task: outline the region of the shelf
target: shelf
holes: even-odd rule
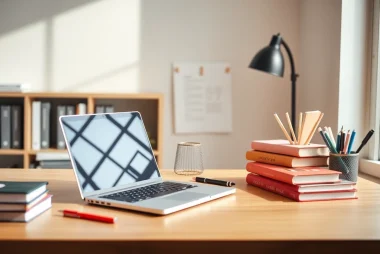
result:
[[[35,155],[39,152],[43,152],[43,153],[47,152],[48,153],[58,153],[67,152],[67,150],[65,149],[57,149],[52,148],[48,149],[34,150],[29,150],[28,153],[30,155]],[[155,150],[153,152],[155,156],[159,155],[159,151]],[[22,152],[19,154],[23,154],[23,150],[19,150]],[[10,148],[8,151],[12,151]],[[0,150],[1,152],[1,148]],[[6,149],[5,151],[7,151]]]
[[[0,92],[0,97],[3,98],[21,98],[25,97],[25,93],[9,92]]]
[[[68,151],[65,149],[57,149],[51,148],[49,149],[34,150],[30,150],[29,149],[28,154],[33,155],[35,155],[40,152],[43,153],[64,153]]]
[[[24,150],[22,149],[0,149],[0,155],[22,155],[24,154]]]

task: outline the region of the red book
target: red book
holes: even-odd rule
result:
[[[295,184],[307,184],[318,183],[339,182],[339,175],[341,172],[330,170],[326,168],[312,167],[295,168],[291,168],[268,164],[256,162],[247,162],[246,167],[247,171],[269,178],[276,180],[294,185]]]
[[[336,191],[325,191],[306,193],[302,193],[295,191],[293,187],[281,182],[250,173],[246,178],[246,182],[251,185],[273,192],[294,200],[302,202],[303,201],[316,201],[329,200],[352,199],[357,199],[356,193],[356,189]]]
[[[290,145],[288,140],[283,140],[280,139],[276,140],[256,140],[251,142],[251,149],[255,150],[273,153],[293,156],[298,157],[308,157],[325,156],[329,156],[329,151],[326,145],[320,144],[298,145]]]

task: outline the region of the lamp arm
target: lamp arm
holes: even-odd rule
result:
[[[291,122],[293,126],[294,129],[297,129],[295,124],[296,124],[295,118],[296,104],[295,100],[296,98],[296,80],[299,75],[295,73],[295,67],[294,63],[293,56],[289,47],[286,42],[285,42],[282,38],[281,43],[285,48],[288,54],[290,60],[291,70],[291,80],[292,84],[291,99]]]

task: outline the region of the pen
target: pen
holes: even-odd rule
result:
[[[211,179],[200,177],[197,177],[193,178],[194,181],[204,183],[219,185],[224,186],[230,187],[235,185],[235,183],[227,181]]]
[[[357,150],[356,153],[359,153],[361,150],[366,144],[372,136],[374,132],[373,128],[372,130],[369,131],[366,136],[363,140],[361,144]]]
[[[347,154],[350,154],[351,152],[352,146],[354,142],[356,134],[355,130],[353,130],[351,134],[350,141],[347,152]]]
[[[91,214],[78,212],[76,211],[70,210],[64,209],[66,210],[61,210],[58,212],[63,212],[63,214],[65,217],[69,217],[83,219],[101,222],[108,223],[115,223],[117,219],[116,217],[109,217]]]

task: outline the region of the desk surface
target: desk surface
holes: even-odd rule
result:
[[[236,194],[165,216],[158,216],[124,210],[106,208],[87,205],[82,201],[73,174],[72,170],[36,170],[0,169],[0,180],[44,180],[49,181],[48,189],[53,196],[53,207],[29,223],[0,223],[0,242],[5,240],[22,241],[30,240],[55,241],[93,241],[97,240],[106,241],[118,241],[123,240],[127,242],[142,241],[192,241],[196,240],[209,241],[258,241],[269,240],[273,241],[312,240],[380,240],[380,186],[378,180],[363,174],[358,181],[358,200],[311,202],[300,203],[249,185],[245,183],[246,170],[205,170],[203,176],[212,178],[227,179],[233,181],[238,185]],[[96,222],[62,217],[58,210],[70,209],[99,214],[117,216],[118,222],[112,225]],[[175,175],[172,170],[162,170],[163,178],[187,181],[192,177]]]

